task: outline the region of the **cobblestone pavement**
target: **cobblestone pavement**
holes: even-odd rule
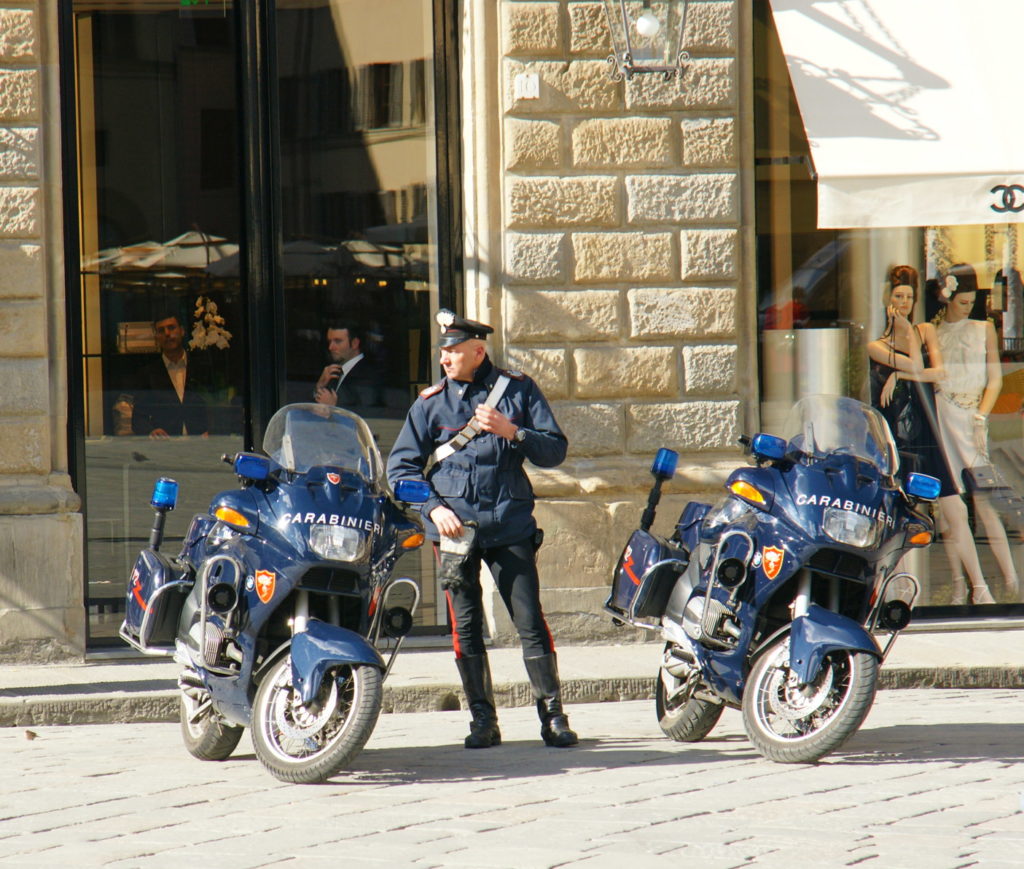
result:
[[[529,867],[733,867],[750,866],[1019,867],[1024,865],[1024,725],[1024,693],[1014,690],[923,690],[881,691],[865,725],[842,750],[816,766],[782,766],[760,759],[746,741],[739,713],[729,709],[708,739],[698,744],[673,744],[658,731],[651,701],[572,705],[569,710],[583,743],[568,751],[542,747],[532,709],[501,709],[504,746],[479,752],[461,748],[467,718],[463,711],[382,715],[375,733],[353,768],[321,787],[279,784],[259,767],[246,736],[233,759],[205,764],[186,755],[174,724],[114,724],[34,728],[35,739],[22,727],[0,730],[6,773],[0,781],[0,866],[213,867],[328,866]]]

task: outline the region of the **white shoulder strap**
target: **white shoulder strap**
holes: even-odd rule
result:
[[[453,438],[436,449],[431,455],[427,463],[426,470],[466,446],[480,431],[476,426],[476,419],[471,419]],[[497,380],[483,403],[487,407],[494,408],[502,397],[510,381],[509,377],[502,373]]]

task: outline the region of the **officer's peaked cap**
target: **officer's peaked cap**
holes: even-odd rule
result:
[[[441,328],[440,347],[449,347],[471,339],[479,339],[483,340],[494,331],[491,326],[475,321],[464,318],[447,309],[442,309],[436,314],[436,319]]]

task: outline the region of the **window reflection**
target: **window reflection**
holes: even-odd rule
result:
[[[237,256],[239,233],[235,52],[231,3],[200,4],[187,8],[168,2],[89,3],[73,2],[76,53],[82,346],[84,384],[85,466],[78,471],[85,498],[90,643],[114,639],[121,618],[125,583],[138,550],[146,545],[153,516],[147,506],[154,481],[161,475],[179,480],[181,495],[177,509],[168,516],[165,548],[173,552],[193,513],[205,511],[212,493],[233,483],[218,457],[241,448],[244,344],[241,288],[236,276],[218,274],[213,267]]]
[[[280,102],[281,182],[286,352],[286,386],[288,401],[317,400],[346,407],[366,418],[383,454],[387,454],[417,393],[437,376],[431,349],[431,314],[437,308],[434,132],[431,121],[433,113],[431,4],[425,0],[384,0],[372,4],[348,0],[280,0],[277,13]],[[427,552],[417,566],[408,555],[399,568],[420,578],[424,593],[417,624],[444,623],[444,611],[438,609],[431,557]]]

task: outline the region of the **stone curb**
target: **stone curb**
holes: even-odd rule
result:
[[[176,687],[158,690],[63,696],[58,694],[0,700],[0,727],[132,723],[172,722],[178,721],[178,693]],[[942,689],[1024,688],[1024,667],[964,667],[960,668],[891,668],[880,671],[879,689],[933,688]],[[653,673],[648,677],[626,677],[602,679],[569,679],[563,681],[563,698],[567,704],[653,699]],[[459,710],[463,694],[459,685],[453,684],[384,688],[382,712],[393,713]],[[502,708],[528,706],[534,703],[528,682],[515,682],[495,685],[495,704]]]

